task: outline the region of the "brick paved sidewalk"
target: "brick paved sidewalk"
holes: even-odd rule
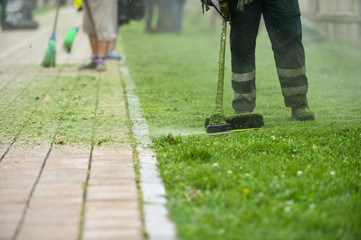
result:
[[[70,55],[61,50],[61,46],[64,37],[69,30],[80,22],[82,15],[69,8],[61,9],[57,34],[57,68],[45,69],[40,67],[51,31],[54,12],[50,12],[37,18],[41,27],[34,31],[14,31],[0,32],[0,216],[0,239],[123,239],[130,240],[143,238],[143,227],[139,206],[133,152],[129,135],[129,127],[118,62],[107,61],[108,70],[102,74],[90,71],[79,72],[78,67],[89,60],[90,53],[88,40],[84,34],[80,31],[74,44],[73,51]]]

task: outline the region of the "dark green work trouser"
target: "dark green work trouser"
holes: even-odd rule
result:
[[[234,100],[232,105],[236,112],[251,112],[255,107],[256,96],[255,73],[255,55],[256,39],[258,32],[259,25],[262,13],[271,42],[279,78],[286,107],[302,107],[307,106],[307,99],[308,83],[306,75],[304,50],[302,42],[302,30],[300,18],[300,12],[298,0],[255,0],[249,5],[245,6],[245,11],[242,13],[236,10],[237,0],[230,0],[231,18],[231,30],[230,37],[232,60],[232,85],[235,95]]]

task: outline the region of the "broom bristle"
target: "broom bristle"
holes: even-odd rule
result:
[[[42,64],[43,67],[55,67],[56,63],[56,49],[55,34],[53,34],[49,41],[45,54]]]
[[[71,29],[66,36],[63,44],[63,47],[68,53],[71,52],[72,46],[73,43],[79,28],[77,27],[75,27]]]

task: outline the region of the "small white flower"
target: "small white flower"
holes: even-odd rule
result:
[[[258,195],[258,197],[260,200],[264,197],[264,193],[262,192],[261,191]]]
[[[297,176],[302,176],[303,175],[303,171],[299,170],[298,172],[297,170]]]
[[[276,140],[276,137],[274,135],[270,137],[273,138],[271,139]]]
[[[294,201],[293,200],[289,200],[284,203],[288,206],[290,206],[294,204]]]
[[[313,212],[315,210],[316,206],[315,204],[310,204],[309,206],[309,210]]]
[[[240,168],[241,169],[243,169],[242,165]]]
[[[245,176],[248,177],[251,175],[248,173],[246,173]]]
[[[232,174],[232,171],[230,170],[227,171],[228,174]]]
[[[282,178],[285,178],[285,175],[281,175]]]
[[[314,149],[318,149],[318,146],[314,144],[313,144],[312,148]]]
[[[218,167],[220,165],[217,163],[213,163],[214,168],[215,167]]]
[[[335,174],[335,171],[331,171],[330,174],[331,176],[335,176],[336,172]]]
[[[287,213],[291,211],[291,210],[290,206],[286,206],[284,209],[285,212]]]

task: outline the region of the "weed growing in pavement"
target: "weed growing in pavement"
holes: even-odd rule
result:
[[[350,51],[352,55],[336,50],[341,49],[339,43],[320,42],[321,38],[305,35],[305,43],[310,90],[308,95],[311,108],[317,114],[314,122],[298,122],[290,120],[290,110],[284,107],[270,44],[265,32],[261,31],[257,44],[257,112],[264,113],[266,126],[258,130],[218,136],[204,136],[204,119],[210,115],[214,105],[217,77],[219,33],[206,30],[206,23],[201,19],[196,23],[189,12],[184,32],[180,35],[163,34],[157,35],[147,35],[142,32],[144,26],[135,22],[121,29],[122,41],[130,68],[153,139],[160,170],[166,186],[170,215],[176,224],[180,239],[356,239],[361,237],[361,184],[361,112],[360,51],[358,47],[342,46],[343,51]],[[225,114],[231,115],[232,93],[230,83],[229,51],[228,54],[225,82]]]

